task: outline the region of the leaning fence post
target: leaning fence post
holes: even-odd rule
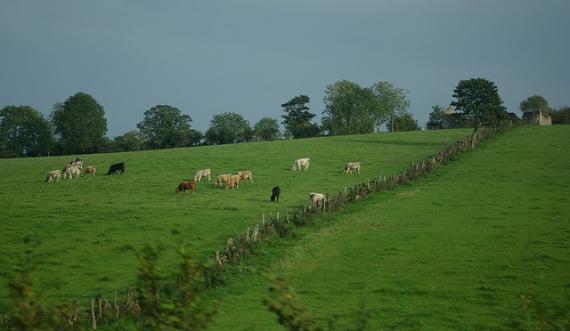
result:
[[[91,302],[91,326],[93,330],[96,330],[97,328],[96,318],[95,311],[95,299],[92,299]]]

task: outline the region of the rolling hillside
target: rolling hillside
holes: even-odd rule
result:
[[[98,293],[109,297],[114,289],[121,289],[133,283],[138,263],[130,247],[141,248],[144,244],[161,245],[166,249],[161,264],[166,274],[175,261],[174,249],[184,242],[190,243],[197,257],[204,258],[223,245],[228,236],[234,235],[260,219],[262,212],[299,206],[304,203],[309,192],[333,192],[375,176],[393,174],[407,167],[411,161],[422,159],[433,154],[444,146],[467,134],[469,130],[362,135],[191,148],[78,156],[88,165],[97,166],[98,174],[92,178],[83,178],[48,184],[43,181],[49,170],[60,169],[75,156],[0,160],[0,265],[4,267],[0,271],[0,308],[6,297],[6,281],[14,261],[21,255],[23,239],[29,236],[41,238],[37,268],[38,281],[43,287],[57,285],[58,290],[51,287],[45,294],[45,301],[90,298]],[[174,190],[181,180],[193,177],[196,170],[210,167],[215,175],[249,169],[254,171],[255,184],[245,183],[238,190],[226,191],[214,188],[212,183],[200,182],[196,195],[175,194]],[[293,160],[300,157],[310,157],[312,161],[310,172],[291,173],[288,169]],[[359,175],[342,175],[342,165],[348,161],[363,161],[363,173]],[[121,161],[126,163],[126,174],[121,176],[105,176],[108,165]],[[279,207],[268,202],[274,184],[283,188]]]
[[[284,330],[261,301],[269,295],[269,275],[282,274],[296,291],[298,301],[307,306],[322,326],[333,316],[337,316],[334,325],[355,327],[358,317],[364,315],[370,330],[477,330],[534,329],[543,320],[562,326],[570,308],[570,168],[570,126],[519,128],[505,134],[460,157],[427,178],[387,193],[374,195],[320,221],[318,226],[299,231],[295,239],[282,240],[265,248],[262,255],[251,259],[251,266],[235,276],[230,286],[219,290],[220,308],[211,330]],[[521,294],[530,299],[524,307]],[[554,325],[543,324],[548,329],[556,329]]]

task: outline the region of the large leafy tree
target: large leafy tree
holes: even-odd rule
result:
[[[377,98],[380,104],[380,109],[382,109],[382,115],[384,116],[379,119],[385,120],[387,119],[389,123],[388,128],[395,129],[394,119],[400,115],[404,114],[408,109],[410,105],[410,102],[408,98],[408,91],[404,89],[396,87],[388,81],[381,81],[374,84],[371,88],[374,94]]]
[[[342,80],[330,85],[326,86],[324,101],[325,107],[323,121],[323,126],[328,130],[331,135],[352,134],[370,133],[374,131],[374,127],[379,124],[384,116],[383,111],[379,102],[371,89],[361,87],[357,84],[347,80]]]
[[[548,104],[548,101],[542,96],[538,95],[534,95],[534,96],[529,97],[521,102],[520,105],[520,109],[523,113],[531,111],[541,110],[544,112],[542,113],[547,113],[551,110]]]
[[[426,125],[428,129],[441,129],[445,110],[444,109],[444,108],[438,105],[434,105],[433,107],[432,105],[432,111],[429,115],[429,119]]]
[[[483,78],[473,78],[475,79],[464,80],[460,81],[454,91],[453,98],[457,99],[450,104],[458,111],[462,112],[463,116],[470,122],[474,128],[474,134],[482,125],[496,125],[499,120],[506,118],[506,110],[503,105],[503,101],[499,95],[497,86],[493,82]]]
[[[49,153],[54,144],[53,133],[50,123],[37,111],[29,106],[6,106],[0,110],[0,152],[6,156],[35,156]]]
[[[144,119],[136,125],[148,148],[154,149],[163,148],[182,147],[196,144],[196,140],[200,140],[201,134],[195,130],[192,129],[190,124],[192,121],[190,115],[182,114],[178,108],[167,105],[157,105],[144,112]]]
[[[266,117],[259,120],[254,126],[254,130],[255,134],[259,139],[264,140],[274,140],[278,138],[279,132],[279,127],[277,119]]]
[[[205,136],[209,144],[228,144],[240,142],[247,142],[253,138],[253,132],[248,121],[244,119],[241,115],[231,112],[222,113],[214,115],[210,123],[210,128],[206,131]]]
[[[115,148],[119,151],[135,151],[142,150],[144,146],[144,140],[141,134],[136,130],[132,130],[122,135],[118,136],[114,138],[114,142]]]
[[[85,93],[80,92],[68,98],[64,103],[55,103],[52,115],[52,121],[55,127],[55,133],[59,135],[62,147],[64,153],[75,153],[96,152],[100,144],[104,143],[107,130],[107,124],[103,107],[91,96]]]
[[[282,123],[285,128],[285,135],[289,137],[298,138],[302,138],[313,137],[319,135],[320,130],[317,124],[310,122],[316,115],[310,112],[307,104],[310,102],[310,98],[305,95],[300,95],[293,98],[287,102],[281,105],[285,114],[281,116],[284,119]]]
[[[412,114],[408,112],[403,112],[405,113],[398,114],[391,122],[387,123],[388,129],[390,132],[407,131],[413,131],[420,130],[420,128],[417,124],[417,120],[414,119]]]

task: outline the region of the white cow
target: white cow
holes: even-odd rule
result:
[[[291,168],[292,171],[301,171],[302,166],[303,168],[304,169],[302,170],[307,171],[310,165],[310,159],[308,158],[303,158],[295,160]]]
[[[66,166],[66,167],[64,170],[63,177],[64,179],[68,178],[73,179],[74,177],[78,179],[81,173],[81,167],[79,166]]]
[[[46,180],[49,184],[50,183],[54,181],[58,182],[61,180],[62,176],[62,171],[60,170],[54,170],[49,172],[46,178]]]
[[[310,205],[312,208],[316,208],[318,210],[323,210],[326,202],[326,198],[325,194],[313,192],[309,194],[309,199]]]
[[[253,176],[252,171],[248,170],[244,171],[238,171],[237,173],[240,177],[240,178],[244,180],[248,180],[252,182],[253,184]]]
[[[344,168],[344,173],[346,174],[351,173],[354,171],[355,171],[359,174],[361,170],[361,162],[347,162]]]
[[[196,182],[200,182],[202,177],[207,177],[208,181],[212,180],[211,179],[211,169],[204,169],[202,170],[198,170],[195,175],[195,180]]]

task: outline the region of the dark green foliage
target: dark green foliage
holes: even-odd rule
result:
[[[289,137],[298,138],[304,138],[318,136],[320,132],[318,125],[310,122],[315,116],[315,114],[309,112],[309,108],[307,105],[310,101],[309,97],[305,95],[299,95],[281,105],[286,115],[282,115],[284,121],[282,122],[286,130],[285,135]]]
[[[387,123],[387,127],[390,132],[407,131],[416,131],[421,129],[417,124],[417,120],[415,120],[411,113],[405,112],[395,116],[392,121]]]
[[[278,138],[279,134],[279,128],[278,121],[275,119],[267,117],[264,117],[257,122],[254,126],[254,131],[257,138],[261,140],[274,140]]]
[[[172,280],[159,275],[157,268],[157,262],[160,255],[159,249],[148,246],[137,254],[141,264],[137,278],[137,291],[143,319],[144,329],[153,330],[202,330],[206,328],[216,312],[198,295],[200,291],[205,285],[200,281],[203,276],[203,267],[197,264],[184,249],[180,249],[178,253],[182,259],[178,271]]]
[[[430,130],[437,129],[441,129],[442,127],[442,122],[444,114],[444,108],[438,105],[434,105],[433,107],[432,105],[432,112],[430,112],[428,121],[426,124],[427,129]]]
[[[199,143],[201,135],[198,131],[191,129],[190,123],[193,121],[190,116],[186,114],[182,114],[179,109],[168,105],[157,105],[144,112],[144,119],[137,126],[148,148],[154,149],[161,148],[166,148],[190,146]]]
[[[206,131],[205,136],[208,143],[216,145],[221,144],[227,144],[250,141],[253,137],[253,132],[248,121],[244,119],[241,115],[231,112],[219,114],[214,115],[210,123],[210,128]]]
[[[474,79],[464,80],[460,81],[454,91],[453,98],[457,99],[450,104],[458,111],[461,111],[463,116],[470,122],[475,131],[484,125],[489,126],[496,126],[500,120],[507,118],[506,110],[503,106],[503,102],[498,93],[498,88],[493,82],[483,78],[476,78]]]
[[[276,277],[273,281],[269,289],[270,293],[270,297],[264,299],[264,304],[267,306],[269,310],[276,314],[279,323],[288,330],[295,331],[312,331],[323,330],[318,327],[315,320],[308,311],[307,308],[300,305],[296,302],[296,298],[294,293],[282,277]]]
[[[323,126],[332,135],[360,134],[373,132],[375,127],[380,124],[384,117],[383,110],[378,99],[371,89],[361,87],[357,84],[346,80],[342,80],[326,87],[324,100],[325,108],[323,112],[324,116],[322,120]]]
[[[137,151],[143,149],[144,145],[144,140],[140,133],[136,130],[132,130],[120,136],[115,137],[114,140],[115,147],[117,151]]]
[[[379,120],[384,120],[387,118],[391,128],[397,127],[393,123],[397,116],[407,111],[410,105],[410,102],[408,98],[408,91],[404,89],[398,88],[389,82],[385,81],[381,81],[374,84],[371,88],[380,105]]]
[[[0,110],[0,156],[30,156],[45,155],[50,152],[54,144],[52,129],[50,124],[39,112],[28,106],[6,106]]]
[[[536,95],[529,97],[521,102],[520,105],[520,109],[524,114],[524,112],[541,110],[544,113],[548,113],[550,110],[547,100],[543,97],[539,95]]]
[[[558,109],[555,109],[550,112],[550,115],[552,119],[552,124],[570,124],[570,108],[569,106],[565,106]]]
[[[85,93],[80,92],[68,98],[64,103],[55,103],[52,115],[52,120],[55,127],[55,133],[59,136],[61,144],[65,153],[77,154],[98,152],[98,148],[102,143],[107,131],[107,124],[103,107],[91,96]]]

